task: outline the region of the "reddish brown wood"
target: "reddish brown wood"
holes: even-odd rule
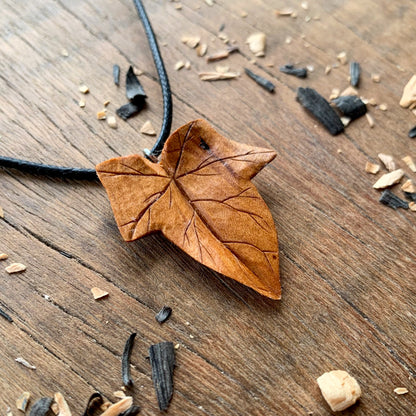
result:
[[[126,241],[132,241],[158,231],[192,257],[210,268],[236,280],[273,299],[280,299],[279,267],[277,234],[269,209],[250,180],[277,155],[274,151],[238,143],[227,139],[219,134],[205,121],[200,119],[190,122],[176,130],[168,139],[162,152],[160,164],[156,164],[139,155],[111,159],[97,165],[97,173],[108,194],[120,232]]]

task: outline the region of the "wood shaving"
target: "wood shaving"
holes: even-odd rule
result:
[[[412,201],[410,202],[409,203],[409,208],[412,212],[416,212],[416,203]]]
[[[137,67],[133,67],[133,72],[136,76],[140,76],[143,75],[144,72],[138,68]]]
[[[186,61],[184,67],[186,68],[184,69],[190,70],[191,66],[191,65],[190,61]]]
[[[6,272],[10,274],[26,271],[26,266],[20,263],[13,263],[11,264],[5,268]]]
[[[241,11],[240,14],[240,15],[242,18],[246,18],[248,15],[249,14],[245,11]]]
[[[297,17],[297,12],[295,11],[293,11],[290,16],[294,19],[298,18]]]
[[[308,2],[307,1],[303,1],[301,4],[301,6],[304,10],[308,10],[309,8]]]
[[[28,405],[31,397],[31,393],[29,392],[23,392],[16,401],[16,408],[24,413],[25,412]]]
[[[21,357],[19,357],[14,360],[19,363],[25,367],[34,370],[36,370],[36,367]]]
[[[89,89],[88,86],[84,85],[82,85],[79,87],[79,91],[84,94],[85,94],[89,93]]]
[[[294,13],[294,9],[289,7],[279,10],[275,10],[275,13],[277,17],[293,16],[291,15]]]
[[[345,371],[340,370],[336,370],[322,374],[317,380],[318,385],[324,398],[329,405],[332,411],[341,411],[353,405],[361,397],[361,389],[357,381]]]
[[[400,102],[400,106],[406,108],[410,106],[415,103],[416,103],[416,74],[412,76],[412,77],[409,81],[404,88],[402,96]]]
[[[199,73],[199,76],[202,81],[209,81],[224,80],[237,78],[240,74],[235,72],[228,72],[224,73],[214,72],[201,72],[203,73]]]
[[[374,107],[377,106],[377,102],[374,98],[370,98],[368,101],[368,105],[369,104]]]
[[[106,114],[106,110],[105,109],[98,112],[97,113],[97,119],[100,120],[105,120],[107,116]]]
[[[229,43],[230,39],[229,38],[224,32],[221,32],[218,34],[218,38],[222,40],[225,44]]]
[[[332,100],[338,98],[340,95],[340,90],[338,88],[334,88],[334,90],[333,88],[329,97],[329,100]]]
[[[101,415],[102,416],[117,416],[121,413],[125,411],[132,406],[133,402],[133,401],[132,397],[128,396],[116,403],[108,407]]]
[[[372,163],[368,161],[367,161],[365,166],[365,170],[367,173],[376,174],[378,173],[380,169],[380,165]]]
[[[115,396],[117,398],[122,399],[126,397],[126,395],[124,391],[120,390],[118,391],[113,392],[113,396]]]
[[[337,60],[343,65],[344,65],[348,62],[347,55],[345,51],[341,52],[337,55]]]
[[[410,169],[412,172],[416,172],[416,166],[411,157],[412,156],[406,156],[403,158],[402,159]]]
[[[387,111],[388,107],[385,103],[381,103],[383,104],[380,104],[378,108],[382,111]]]
[[[79,107],[81,108],[85,108],[86,104],[86,101],[83,99],[82,98],[79,102]]]
[[[331,72],[332,68],[332,67],[331,65],[327,65],[325,68],[325,75],[327,75]]]
[[[247,39],[246,42],[249,46],[249,48],[254,55],[258,57],[262,57],[265,56],[266,41],[266,37],[265,33],[261,32],[251,34]]]
[[[205,3],[209,6],[213,6],[214,4],[214,0],[205,0]]]
[[[375,124],[374,118],[368,113],[366,113],[366,118],[371,129],[372,128],[373,128]]]
[[[352,86],[348,86],[346,89],[341,92],[340,96],[345,96],[352,95],[357,96],[359,95],[357,90],[353,87]]]
[[[202,43],[196,48],[197,56],[202,57],[207,53],[208,45],[206,43]]]
[[[271,68],[274,67],[274,63],[270,62],[271,63],[267,63],[266,66]]]
[[[221,73],[225,73],[229,72],[230,68],[229,66],[225,66],[217,65],[215,68],[216,72]]]
[[[103,106],[106,107],[110,104],[110,100],[106,100],[105,102],[104,100]]]
[[[58,405],[59,411],[58,416],[71,416],[71,412],[67,403],[62,393],[58,392],[54,394],[54,400]]]
[[[291,44],[293,39],[292,38],[291,36],[287,36],[285,40],[286,45],[287,44]]]
[[[375,73],[371,74],[371,80],[375,83],[380,83],[381,78],[380,74],[373,74]]]
[[[92,289],[91,287],[91,293],[92,293],[95,300],[98,300],[108,296],[109,294],[109,292],[107,292],[97,287],[93,287]]]
[[[304,19],[306,23],[310,22],[311,18],[310,16],[306,16]]]
[[[381,160],[388,171],[393,171],[397,168],[396,167],[393,157],[389,155],[381,153],[379,153],[377,157]]]
[[[193,49],[197,47],[200,41],[200,37],[198,36],[183,36],[181,39],[182,43]]]
[[[182,8],[182,4],[178,3],[179,4],[175,4],[174,8],[177,10],[181,10]]]
[[[177,350],[180,348],[180,344],[178,343],[179,344],[175,344],[174,349]]]
[[[110,116],[109,118],[108,116],[107,123],[109,126],[110,127],[114,129],[117,129],[118,127],[117,121],[115,117],[114,116]]]
[[[343,123],[344,127],[346,127],[350,124],[351,120],[351,118],[349,117],[344,116],[340,117],[341,122]]]
[[[4,218],[4,211],[2,207],[0,205],[0,218]]]
[[[400,395],[406,394],[408,393],[408,389],[407,389],[403,387],[397,387],[399,388],[395,388],[394,391],[395,394]]]
[[[0,253],[0,261],[3,260],[9,259],[8,258],[9,256],[5,253]]]
[[[402,178],[404,174],[404,171],[402,169],[398,169],[391,172],[387,173],[380,177],[377,181],[373,186],[373,188],[378,189],[383,189],[391,186],[397,183],[399,183]]]
[[[314,72],[314,68],[315,69],[313,65],[307,65],[306,68],[308,71],[309,72]]]
[[[411,179],[409,179],[401,186],[401,190],[405,192],[411,193],[415,193],[416,192],[416,188],[414,184]]]
[[[140,132],[147,135],[154,136],[156,135],[156,132],[150,120],[147,120],[143,125],[140,130]]]
[[[182,60],[177,62],[176,63],[174,67],[175,70],[178,71],[184,67],[185,64]]]
[[[61,56],[66,57],[70,56],[69,55],[69,53],[66,49],[62,49],[61,52]]]

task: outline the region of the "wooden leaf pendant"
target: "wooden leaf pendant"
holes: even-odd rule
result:
[[[160,163],[153,163],[138,154],[111,159],[96,165],[97,173],[108,194],[119,230],[126,241],[132,241],[148,234],[158,231],[192,257],[206,266],[247,286],[272,299],[280,299],[278,244],[276,229],[269,209],[250,180],[277,155],[274,151],[250,146],[229,140],[220,135],[205,120],[195,120],[181,127],[168,138],[162,151]]]

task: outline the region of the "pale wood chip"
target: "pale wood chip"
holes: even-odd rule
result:
[[[347,96],[352,95],[357,96],[359,95],[357,90],[353,87],[352,86],[348,86],[345,90],[342,91],[340,95],[343,96]]]
[[[4,253],[0,253],[0,261],[3,260],[9,259],[7,258],[9,257],[8,254]]]
[[[370,115],[372,114],[366,113],[366,118],[371,129],[372,128],[373,128],[375,124],[374,118]]]
[[[349,117],[343,116],[341,117],[340,118],[341,122],[343,123],[344,127],[347,127],[351,121],[351,118]]]
[[[331,65],[327,65],[325,68],[325,75],[327,75],[331,72],[332,68],[332,67]]]
[[[408,394],[406,393],[408,393],[408,389],[403,387],[398,387],[394,389],[394,393],[398,395]]]
[[[296,11],[293,11],[290,16],[294,19],[296,19],[298,15]]]
[[[85,83],[83,86],[82,84],[79,88],[79,91],[84,94],[85,94],[89,93],[89,89],[87,85],[86,87]]]
[[[110,100],[106,100],[105,102],[104,100],[103,106],[106,107],[110,104]]]
[[[197,47],[200,41],[200,37],[198,36],[190,36],[184,35],[186,36],[182,36],[181,41],[189,47],[193,49]]]
[[[413,75],[404,88],[402,96],[400,102],[400,106],[406,108],[416,102],[416,74],[414,75]]]
[[[405,192],[411,193],[415,193],[416,191],[416,187],[411,179],[409,179],[401,186],[401,190]]]
[[[371,74],[371,80],[376,83],[380,83],[381,78],[380,74],[376,74],[375,73]]]
[[[140,130],[141,133],[152,136],[156,135],[156,132],[150,120],[147,120],[143,125]]]
[[[6,272],[10,274],[26,271],[26,266],[20,263],[13,263],[11,264],[5,268]]]
[[[237,78],[240,74],[235,72],[228,72],[224,73],[214,72],[203,72],[199,73],[199,76],[202,81],[209,81],[224,80]]]
[[[258,57],[262,57],[265,56],[266,41],[266,37],[265,33],[261,32],[251,34],[247,39],[246,42],[249,46],[249,48],[254,55]]]
[[[311,18],[310,16],[305,16],[305,18],[304,19],[306,23],[310,22]]]
[[[415,109],[411,111],[413,112],[412,113],[416,116],[416,109]]]
[[[248,15],[249,14],[245,11],[241,11],[240,14],[240,15],[242,18],[246,18]]]
[[[218,38],[222,40],[224,43],[228,43],[230,40],[228,36],[224,32],[220,32],[218,35]]]
[[[59,411],[58,416],[71,416],[71,412],[67,403],[62,393],[58,392],[56,392],[54,396],[54,400],[58,405]]]
[[[266,63],[266,66],[271,68],[274,67],[274,63],[272,62],[268,62],[270,63]]]
[[[184,67],[186,68],[184,69],[190,70],[191,66],[191,64],[189,60],[187,62],[186,60]]]
[[[336,88],[334,88],[334,90],[333,88],[329,97],[329,100],[332,100],[338,98],[340,95],[340,89]]]
[[[176,345],[175,343],[174,349],[177,350],[180,348],[180,344],[178,342]]]
[[[206,43],[202,43],[196,48],[197,56],[202,57],[207,53],[208,45]]]
[[[416,166],[411,156],[406,156],[403,158],[402,159],[410,169],[412,172],[416,172]]]
[[[4,211],[2,207],[0,205],[0,218],[4,218]]]
[[[287,36],[285,40],[286,45],[287,44],[291,44],[293,39],[292,38],[291,36]]]
[[[100,299],[108,296],[109,294],[109,293],[97,287],[93,287],[92,289],[91,287],[91,293],[92,293],[95,300],[99,300]]]
[[[25,412],[28,405],[31,397],[31,393],[26,391],[27,392],[23,392],[16,401],[16,408],[24,413]]]
[[[61,52],[61,56],[66,57],[70,56],[69,55],[69,53],[67,49],[62,49]]]
[[[409,207],[412,212],[416,212],[416,203],[412,201],[410,202],[409,203]]]
[[[353,405],[361,396],[361,389],[357,381],[345,371],[340,370],[336,370],[322,374],[317,380],[318,385],[324,398],[329,405],[332,411],[341,411]]]
[[[19,363],[25,367],[34,370],[36,370],[36,368],[35,366],[31,364],[23,358],[21,357],[19,357],[14,360]]]
[[[304,10],[308,10],[309,8],[308,2],[307,1],[303,1],[301,4],[301,6]]]
[[[116,129],[118,128],[118,124],[116,118],[113,116],[109,116],[107,119],[107,123],[111,128]]]
[[[106,114],[106,110],[105,109],[98,112],[97,113],[97,119],[100,120],[105,120],[107,116]]]
[[[86,101],[83,99],[82,98],[79,102],[79,107],[81,108],[85,108],[86,104]]]
[[[345,51],[341,52],[337,55],[337,60],[343,65],[344,65],[348,62],[347,55]]]
[[[113,392],[113,396],[115,396],[117,398],[122,399],[126,397],[126,395],[124,391],[120,390],[118,391]]]
[[[57,403],[55,402],[53,402],[51,406],[51,408],[52,412],[56,415],[58,415],[59,411],[59,407]]]
[[[225,73],[229,72],[230,68],[229,66],[225,66],[217,65],[215,68],[216,72],[221,73]]]
[[[309,72],[314,72],[314,68],[315,69],[313,65],[307,65],[306,68],[308,71]]]
[[[209,6],[213,6],[214,4],[214,0],[205,0],[205,3]]]
[[[365,170],[367,173],[376,174],[378,173],[380,169],[380,165],[372,163],[368,161],[367,161],[365,166]]]
[[[376,105],[377,107],[377,100],[376,102],[375,98],[371,98],[368,100],[368,104],[370,104],[370,105],[375,107]]]
[[[137,67],[133,67],[133,71],[136,76],[140,76],[143,75],[144,72],[138,68]]]
[[[380,177],[377,181],[373,186],[373,188],[378,189],[383,189],[391,186],[399,182],[402,178],[405,172],[401,169],[397,169],[397,170],[387,173]]]
[[[179,71],[181,69],[185,66],[185,64],[182,60],[177,62],[176,63],[174,67],[175,70]]]
[[[118,402],[111,405],[108,409],[103,412],[100,416],[117,416],[121,413],[125,411],[132,406],[133,402],[133,401],[132,397],[128,396]]]
[[[13,414],[10,407],[7,407],[6,412],[6,416],[13,416]]]
[[[276,16],[281,17],[290,16],[294,13],[294,9],[289,7],[287,7],[280,10],[275,10],[275,12]]]
[[[382,111],[387,111],[388,107],[387,104],[383,103],[381,104],[380,104],[378,108]]]
[[[175,4],[174,7],[176,10],[181,10],[182,8],[182,4],[178,3],[179,4]]]
[[[393,171],[397,168],[396,167],[393,157],[390,155],[379,153],[377,157],[381,160],[388,171]]]

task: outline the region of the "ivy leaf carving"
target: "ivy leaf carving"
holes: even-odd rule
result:
[[[248,286],[271,299],[280,299],[279,267],[277,234],[271,214],[267,206],[250,180],[277,155],[274,151],[250,146],[229,140],[220,135],[205,120],[195,120],[179,128],[166,141],[159,163],[153,163],[139,155],[114,158],[96,165],[97,173],[108,194],[119,230],[126,241],[132,241],[158,231],[192,257],[206,266]]]

